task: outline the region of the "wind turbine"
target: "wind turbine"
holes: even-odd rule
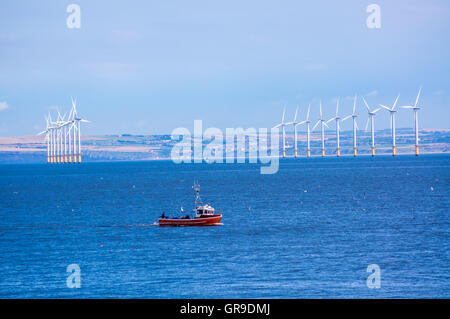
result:
[[[335,117],[332,118],[327,121],[326,123],[328,123],[334,120],[336,121],[336,141],[337,149],[336,153],[339,158],[340,154],[340,123],[341,119],[339,115],[338,116],[339,104],[339,99],[338,97],[336,108],[336,113]]]
[[[65,131],[66,133],[66,128],[69,123],[69,121],[65,120],[66,115],[67,113],[62,116],[61,115],[59,111],[60,110],[57,110],[58,116],[57,123],[56,121],[57,139],[58,147],[57,162],[62,163],[66,163],[67,161],[67,141]]]
[[[46,129],[43,131],[37,134],[38,135],[46,134],[45,135],[45,139],[47,143],[47,163],[50,163],[50,131],[51,133],[49,119],[48,117],[45,117],[46,123]]]
[[[367,132],[369,121],[371,122],[371,133],[372,151],[372,156],[375,156],[375,150],[374,131],[374,118],[376,114],[381,108],[376,109],[371,111],[369,106],[364,97],[363,95],[362,98],[365,104],[368,111],[368,118],[366,122],[365,128],[365,132]]]
[[[55,129],[53,121],[52,121],[50,113],[48,115],[49,126],[50,140],[50,161],[51,163],[55,163],[56,161],[55,154],[56,156],[55,143]]]
[[[392,155],[395,156],[396,154],[396,150],[395,137],[396,139],[395,130],[395,115],[397,111],[395,108],[399,98],[400,94],[399,94],[394,102],[394,103],[391,108],[388,107],[380,104],[380,106],[390,112],[390,119],[392,135]]]
[[[57,162],[63,163],[63,136],[62,131],[65,124],[64,118],[65,116],[66,115],[62,116],[61,115],[58,109],[57,111],[58,115],[57,123],[58,127],[57,129],[58,133],[58,147],[59,149]]]
[[[297,126],[301,123],[297,121],[297,119],[298,111],[299,107],[297,107],[294,118],[295,119],[291,122],[286,123],[286,125],[293,125],[294,129],[294,139],[295,157],[298,157],[298,145],[297,139]]]
[[[306,124],[307,126],[307,157],[310,157],[310,123],[311,123],[309,119],[310,111],[310,104],[309,104],[307,113],[306,120],[299,123],[300,125],[302,124]]]
[[[316,123],[313,128],[313,130],[317,127],[320,122],[321,126],[321,132],[322,150],[322,157],[326,156],[325,155],[324,135],[324,126],[329,127],[327,124],[325,119],[323,119],[322,110],[322,101],[320,101],[320,117],[318,121]]]
[[[57,123],[52,120],[50,112],[47,117],[48,129],[49,144],[50,150],[50,163],[56,163],[56,159],[57,149],[56,151],[57,141],[56,135],[57,131]]]
[[[420,96],[422,88],[420,88],[415,102],[414,106],[401,106],[401,108],[408,109],[412,109],[414,112],[415,133],[415,155],[418,156],[419,154],[419,138],[418,133],[418,110],[421,108],[417,106]]]
[[[73,125],[71,125],[73,120],[73,108],[72,108],[69,113],[67,122],[68,124],[67,125],[68,129],[67,130],[66,135],[68,138],[68,162],[71,163],[72,163],[72,155],[74,154],[72,146],[72,140],[71,131],[73,127]],[[73,156],[73,160],[75,161],[75,156]]]
[[[72,126],[74,129],[74,162],[76,163],[78,157],[78,163],[81,163],[81,129],[80,122],[90,122],[78,116],[76,106],[76,102],[77,101],[72,98],[71,97],[72,105]],[[76,145],[76,141],[75,143],[76,138],[78,138],[78,145]],[[76,151],[76,146],[78,146],[78,154]],[[78,133],[78,136],[76,136],[76,133]]]
[[[358,127],[356,121],[357,116],[356,111],[356,103],[357,97],[355,94],[354,101],[354,102],[352,114],[342,119],[342,121],[344,121],[350,118],[354,119],[353,120],[353,149],[354,157],[358,156],[357,155],[356,140],[356,131]]]
[[[285,126],[288,124],[284,122],[285,114],[285,108],[284,108],[282,116],[282,120],[281,123],[278,124],[273,127],[274,128],[282,127],[282,135],[283,153],[282,152],[283,159],[286,155],[285,154]]]

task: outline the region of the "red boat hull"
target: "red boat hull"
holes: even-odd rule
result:
[[[214,226],[219,225],[222,216],[221,214],[219,215],[215,215],[206,217],[201,217],[189,219],[179,219],[163,218],[159,218],[158,223],[159,221],[159,226]]]

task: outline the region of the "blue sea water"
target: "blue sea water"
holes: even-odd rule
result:
[[[177,165],[169,161],[90,163],[78,165],[52,165],[42,164],[0,165],[0,298],[318,298],[450,298],[450,228],[449,218],[450,196],[450,155],[429,156],[287,159],[281,161],[279,173],[272,175],[260,175],[259,164],[191,164]],[[179,211],[181,204],[185,210],[193,208],[193,179],[200,181],[202,200],[223,211],[223,227],[164,228],[152,225],[164,210],[167,214]],[[81,288],[68,288],[66,266],[77,263],[81,270]],[[378,264],[381,270],[381,288],[369,289],[366,284],[369,264]]]

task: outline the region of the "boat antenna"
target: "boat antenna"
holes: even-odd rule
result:
[[[194,180],[194,183],[193,188],[195,191],[195,208],[202,205],[202,202],[199,194],[200,190],[200,183],[199,185],[198,181]]]

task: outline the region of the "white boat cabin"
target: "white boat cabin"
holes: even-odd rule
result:
[[[197,216],[204,215],[214,215],[215,213],[215,209],[212,207],[208,205],[204,205],[202,206],[198,206],[196,209]]]

